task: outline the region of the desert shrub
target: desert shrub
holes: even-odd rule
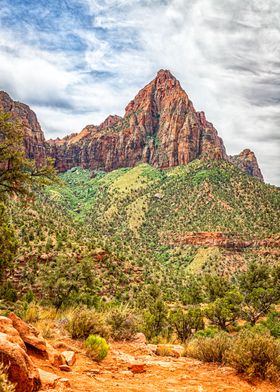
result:
[[[15,391],[15,387],[8,379],[7,370],[1,362],[0,365],[0,391],[3,392],[13,392]]]
[[[163,300],[159,297],[153,304],[149,306],[149,309],[143,312],[143,320],[142,331],[149,341],[158,336],[166,336],[168,333],[168,329],[167,316],[168,312],[167,307]]]
[[[13,285],[11,281],[9,281],[9,280],[0,285],[0,298],[10,302],[16,302],[17,298],[17,292]]]
[[[35,324],[36,330],[37,328],[40,332],[40,333],[44,339],[50,339],[54,337],[55,335],[55,324],[53,320],[43,319],[42,320],[38,320]]]
[[[159,356],[167,357],[165,356],[170,357],[174,356],[172,350],[173,349],[169,346],[164,344],[160,344],[157,346],[156,353]]]
[[[276,341],[268,332],[261,332],[253,328],[249,330],[245,329],[239,333],[237,337],[233,339],[233,343],[226,355],[226,359],[230,366],[236,369],[239,373],[243,373],[248,379],[252,379],[254,377],[259,377],[264,379],[268,379],[272,381],[280,381],[280,345]]]
[[[135,335],[138,330],[139,323],[139,319],[132,309],[127,307],[121,306],[111,310],[107,315],[106,319],[108,323],[111,327],[111,335],[114,340],[129,340]]]
[[[109,337],[110,333],[110,329],[105,323],[104,316],[94,310],[86,309],[80,309],[75,311],[66,325],[66,328],[71,335],[71,337],[75,339],[86,338],[92,334],[96,334],[105,337]]]
[[[95,335],[89,335],[85,342],[86,351],[88,356],[92,359],[98,362],[103,360],[108,355],[109,347],[105,339],[99,336]]]
[[[276,338],[280,338],[280,312],[275,311],[271,311],[267,316],[267,319],[261,322],[261,326],[262,325],[267,328],[272,336]]]
[[[225,354],[229,349],[231,345],[231,339],[228,334],[224,332],[220,332],[212,337],[201,337],[191,340],[187,346],[183,355],[192,357],[200,360],[204,362],[213,362],[224,363],[225,359]]]
[[[40,317],[40,310],[39,306],[35,303],[30,303],[29,305],[26,301],[23,305],[23,309],[21,313],[22,318],[28,323],[32,323],[38,321]]]
[[[194,334],[194,337],[205,337],[203,338],[209,337],[213,337],[218,333],[221,331],[217,328],[218,327],[210,326],[206,328],[198,331]]]

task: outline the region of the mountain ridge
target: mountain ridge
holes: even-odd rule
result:
[[[181,86],[179,81],[167,70],[160,70],[154,79],[138,92],[134,99],[129,102],[125,109],[124,117],[113,115],[108,116],[100,125],[88,125],[79,133],[72,134],[61,139],[50,140],[46,141],[42,130],[35,113],[26,105],[12,100],[6,92],[0,92],[0,110],[12,113],[14,117],[22,120],[26,132],[25,145],[27,156],[36,160],[39,164],[48,156],[54,158],[56,168],[61,172],[77,166],[94,170],[102,170],[109,171],[123,167],[133,167],[139,163],[148,163],[156,167],[163,169],[188,163],[198,158],[227,160],[247,173],[256,177],[263,181],[263,177],[259,167],[254,153],[247,149],[234,156],[228,156],[223,142],[213,124],[208,122],[204,112],[197,112],[187,94]]]

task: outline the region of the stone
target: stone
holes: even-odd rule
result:
[[[53,366],[58,367],[61,365],[67,364],[65,358],[62,353],[61,353],[55,349],[48,343],[47,344],[47,356],[49,361]]]
[[[66,365],[68,364],[62,364],[64,365],[60,365],[59,368],[61,371],[70,372],[71,370],[70,366]]]
[[[18,332],[13,326],[12,320],[6,317],[2,316],[0,316],[0,332],[8,335],[8,338],[10,342],[18,344],[24,351],[26,351],[26,347]]]
[[[25,351],[19,344],[9,341],[9,335],[0,332],[0,354],[1,362],[8,366],[8,377],[11,382],[16,383],[16,392],[32,392],[37,391],[41,388],[41,383],[38,371]]]
[[[57,381],[61,378],[55,374],[51,373],[41,369],[38,369],[39,375],[41,380],[42,386],[44,389],[47,388],[55,388]]]
[[[66,361],[67,365],[71,366],[75,363],[76,359],[76,355],[74,351],[63,351],[62,354],[64,357]]]
[[[8,317],[12,322],[13,326],[18,332],[21,338],[24,342],[25,344],[30,346],[43,353],[46,353],[47,348],[46,345],[46,341],[42,338],[39,337],[39,332],[33,326],[29,325],[26,323],[13,313],[9,313]]]
[[[59,388],[61,386],[65,388],[69,388],[71,387],[69,379],[65,378],[61,378],[56,382],[58,383],[56,384]]]
[[[133,342],[141,344],[146,344],[147,342],[147,340],[144,334],[140,332],[141,333],[136,333],[133,338]]]
[[[133,374],[142,373],[146,372],[146,368],[145,370],[146,365],[143,363],[133,363],[128,365],[128,368]]]

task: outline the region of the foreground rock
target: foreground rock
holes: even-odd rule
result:
[[[27,346],[28,345],[37,350],[45,353],[47,350],[46,344],[45,340],[39,337],[39,332],[33,326],[29,325],[22,320],[13,313],[11,312],[8,317],[12,321],[13,325],[13,326],[18,332],[21,338],[24,342]]]
[[[66,361],[67,365],[71,366],[74,365],[74,364],[76,360],[76,355],[74,351],[63,351],[62,354]]]
[[[18,343],[14,343],[9,340],[9,335],[0,332],[0,350],[1,362],[8,366],[8,374],[10,382],[16,383],[16,392],[30,392],[37,391],[41,388],[41,383],[38,371],[27,354],[24,350]],[[13,340],[13,335],[11,339]]]

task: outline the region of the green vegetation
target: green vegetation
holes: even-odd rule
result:
[[[204,362],[210,362],[225,363],[225,356],[231,345],[231,339],[228,334],[224,332],[220,332],[211,337],[199,337],[192,340],[188,344],[184,353],[185,356],[189,356],[200,360]]]
[[[259,332],[252,330],[243,330],[233,341],[233,345],[226,355],[228,364],[235,368],[239,373],[243,373],[247,378],[251,379],[254,377],[258,377],[276,382],[280,381],[280,347],[279,342],[277,342],[268,334]]]
[[[45,337],[52,337],[56,326],[61,324],[73,339],[84,339],[88,355],[98,361],[106,357],[109,347],[104,339],[129,340],[138,332],[143,332],[150,342],[186,342],[186,354],[202,360],[229,364],[248,377],[257,376],[273,380],[279,368],[279,313],[276,309],[280,299],[280,269],[277,251],[244,246],[239,248],[186,242],[190,232],[223,232],[229,240],[256,241],[271,237],[278,239],[280,215],[280,194],[278,189],[245,174],[227,162],[197,160],[188,165],[174,168],[164,171],[144,164],[107,173],[74,168],[60,175],[60,181],[43,188],[29,181],[36,169],[39,177],[45,175],[33,163],[29,166],[27,178],[15,169],[15,175],[19,175],[19,189],[13,188],[12,193],[29,193],[28,197],[13,197],[6,191],[0,206],[0,264],[3,274],[0,290],[0,306],[4,313],[12,310],[29,322],[37,326]],[[163,347],[158,349],[161,355],[173,355],[169,348]],[[6,176],[4,188],[11,181]],[[18,160],[24,159],[19,150]],[[256,357],[254,352],[264,352]]]
[[[85,342],[86,351],[88,356],[92,359],[98,362],[101,361],[106,358],[107,354],[108,356],[109,347],[105,339],[99,336],[93,335],[89,335]]]

